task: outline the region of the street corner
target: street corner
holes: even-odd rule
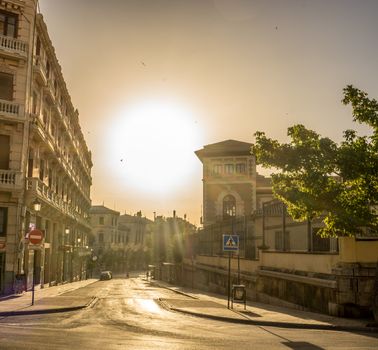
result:
[[[237,321],[243,323],[247,323],[248,320],[240,314],[229,309],[223,305],[213,301],[208,300],[190,299],[172,299],[160,298],[159,301],[164,307],[172,311],[180,312],[186,314],[199,317],[212,319],[216,320],[233,322]]]

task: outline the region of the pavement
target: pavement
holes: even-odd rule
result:
[[[151,284],[169,289],[177,293],[177,298],[161,298],[159,301],[162,306],[170,310],[200,317],[234,323],[247,324],[262,326],[270,326],[284,328],[310,329],[361,332],[371,332],[378,333],[378,324],[374,320],[360,319],[350,319],[331,316],[327,315],[264,304],[256,302],[248,301],[244,310],[244,304],[234,303],[232,309],[227,307],[227,296],[205,292],[198,290],[182,287],[174,286],[161,281],[150,281]]]
[[[79,281],[46,288],[35,288],[34,305],[31,305],[32,299],[32,292],[30,291],[18,294],[7,296],[0,299],[0,317],[39,314],[65,312],[78,310],[89,306],[96,302],[96,298],[92,296],[82,297],[68,295],[70,292],[86,286],[99,280],[97,279],[86,279],[88,280]]]

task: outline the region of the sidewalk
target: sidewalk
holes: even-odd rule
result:
[[[227,296],[210,293],[206,293],[202,291],[183,287],[177,287],[161,281],[151,281],[152,284],[169,289],[177,293],[177,298],[167,299],[160,299],[161,304],[171,310],[188,314],[200,317],[236,323],[287,328],[313,329],[343,331],[372,332],[378,332],[378,324],[370,324],[373,320],[353,319],[349,319],[330,316],[316,313],[297,310],[254,302],[247,301],[246,311],[243,304],[234,303],[233,309],[227,309]]]
[[[33,307],[31,304],[32,296],[32,292],[29,291],[19,295],[13,295],[1,298],[0,301],[0,317],[38,314],[64,312],[77,310],[88,306],[95,301],[93,297],[84,297],[65,295],[65,294],[86,286],[98,280],[96,279],[88,279],[86,280],[69,283],[62,285],[44,288],[37,288],[35,291],[35,298]]]

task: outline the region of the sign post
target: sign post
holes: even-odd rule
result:
[[[40,249],[44,236],[43,232],[39,230],[34,228],[27,235],[27,237],[29,241],[29,249],[33,249],[34,251],[33,271],[32,278],[32,301],[31,305],[34,305],[35,283],[35,274],[36,270],[35,267],[36,261],[35,250]]]
[[[225,235],[224,233],[223,238],[223,251],[227,251],[229,252],[228,271],[228,304],[227,304],[229,309],[230,307],[230,303],[231,283],[231,258],[232,252],[236,251],[237,253],[239,250],[239,236],[237,235]]]

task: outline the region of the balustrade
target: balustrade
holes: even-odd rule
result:
[[[29,178],[27,181],[27,189],[35,192],[49,203],[54,206],[64,214],[68,215],[73,218],[74,218],[81,223],[86,226],[88,226],[88,222],[79,214],[71,204],[63,200],[59,194],[50,189],[47,185],[37,178]],[[0,173],[0,180],[1,178],[1,171]],[[0,182],[1,185],[1,179]]]
[[[12,116],[19,116],[20,114],[20,105],[11,101],[4,100],[0,100],[0,113],[3,113]]]
[[[0,186],[6,186],[12,188],[13,186],[13,188],[17,187],[21,185],[20,179],[21,173],[17,171],[11,170],[0,170]]]
[[[0,35],[0,49],[4,50],[10,53],[21,55],[21,56],[26,57],[27,53],[27,43],[25,42],[11,37],[5,36]]]

